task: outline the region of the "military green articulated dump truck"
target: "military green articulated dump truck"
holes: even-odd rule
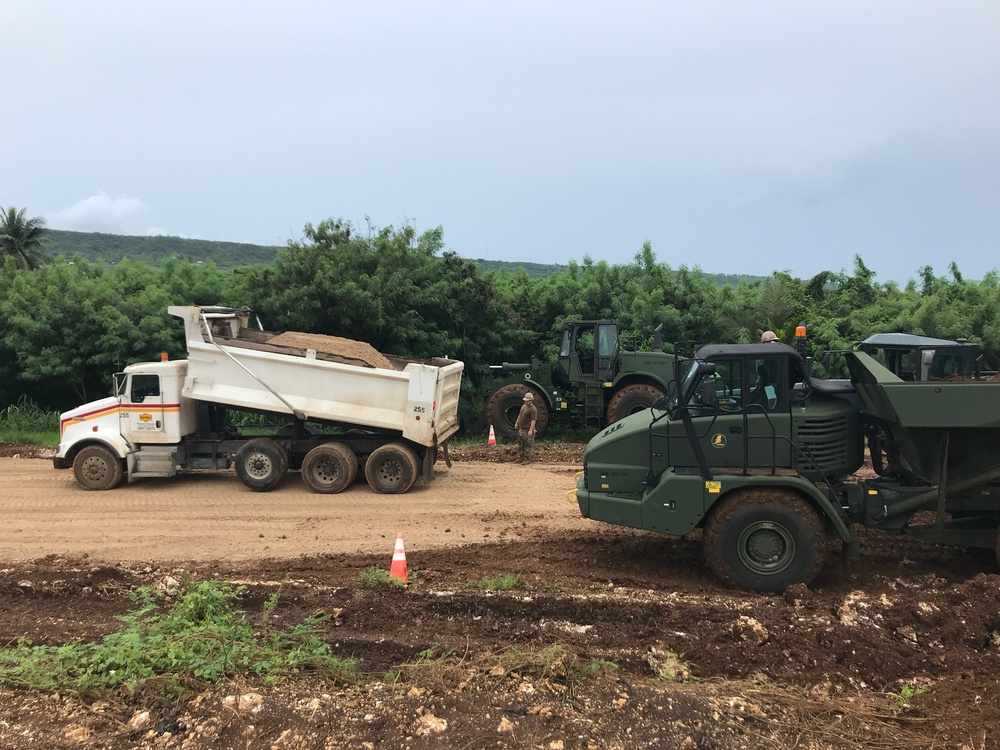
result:
[[[666,392],[667,386],[675,376],[675,356],[663,352],[660,329],[654,332],[653,352],[636,351],[622,345],[617,321],[572,321],[565,325],[556,365],[533,358],[532,363],[515,364],[507,363],[486,368],[480,394],[486,404],[482,414],[467,426],[468,431],[477,432],[492,424],[498,437],[514,438],[517,434],[514,424],[525,393],[532,393],[537,411],[536,436],[541,436],[550,425],[600,428],[631,414],[647,409]]]
[[[610,425],[588,444],[576,492],[583,517],[678,536],[703,528],[703,550],[710,568],[726,584],[750,590],[780,592],[793,583],[810,583],[822,567],[827,536],[841,540],[847,559],[858,559],[860,548],[856,525],[906,533],[930,542],[994,549],[1000,561],[1000,383],[982,380],[905,382],[860,349],[845,353],[851,380],[829,381],[813,378],[800,350],[783,344],[702,346],[668,396],[649,409]],[[861,481],[852,476],[864,463],[866,444],[877,478]]]

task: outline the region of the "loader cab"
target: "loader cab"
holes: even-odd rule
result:
[[[565,325],[556,370],[553,375],[553,380],[564,388],[570,388],[573,384],[583,382],[598,382],[613,380],[618,370],[619,342],[619,328],[617,323],[612,321],[575,321]]]
[[[976,360],[979,354],[979,346],[964,340],[950,340],[905,333],[874,334],[854,347],[868,354],[902,380],[907,381],[920,381],[954,379],[972,379],[975,375]]]

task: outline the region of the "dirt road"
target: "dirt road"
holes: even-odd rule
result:
[[[296,473],[290,473],[279,487],[268,493],[253,492],[240,483],[232,473],[192,473],[168,479],[144,479],[108,492],[88,492],[76,485],[71,470],[57,471],[44,459],[0,458],[0,550],[7,561],[28,560],[48,555],[88,555],[95,561],[147,560],[174,561],[242,560],[344,552],[391,552],[397,533],[403,533],[406,545],[414,550],[469,543],[480,540],[515,538],[539,531],[580,530],[592,525],[580,517],[577,507],[565,501],[565,493],[574,486],[574,466],[541,464],[525,466],[508,463],[471,462],[439,463],[436,481],[402,495],[377,495],[361,480],[343,494],[326,496],[310,493]]]

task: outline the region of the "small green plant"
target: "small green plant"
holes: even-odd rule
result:
[[[524,589],[528,589],[529,585],[526,581],[518,576],[508,574],[497,577],[486,578],[468,582],[464,584],[465,588],[490,591],[506,591]]]
[[[185,576],[180,592],[168,609],[164,594],[143,587],[133,592],[134,609],[120,618],[124,626],[97,643],[74,642],[60,646],[35,646],[26,639],[20,639],[15,647],[0,650],[0,683],[33,690],[64,692],[82,695],[144,690],[178,696],[200,685],[243,675],[256,675],[271,685],[282,675],[310,669],[338,682],[348,683],[357,681],[357,662],[334,657],[319,628],[326,616],[317,614],[285,631],[276,630],[267,622],[259,639],[242,611],[233,606],[243,589],[218,581],[196,582]],[[265,619],[269,619],[278,601],[273,596],[265,608]]]
[[[889,692],[888,695],[897,705],[901,709],[909,708],[911,699],[928,692],[930,688],[928,685],[916,686],[907,683],[902,685],[898,691],[894,692]]]
[[[654,648],[647,656],[647,662],[657,677],[669,682],[690,682],[693,678],[691,665],[683,660],[683,655],[675,652],[664,652]]]
[[[45,411],[23,395],[18,402],[0,410],[0,440],[17,443],[45,445],[57,445],[59,438],[59,413],[55,411]]]
[[[373,589],[388,585],[405,586],[404,582],[396,578],[390,577],[389,572],[377,565],[371,566],[359,573],[354,582],[354,587],[361,590]],[[408,577],[413,577],[413,574],[408,574]]]

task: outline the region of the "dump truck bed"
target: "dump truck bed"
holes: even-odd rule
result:
[[[182,395],[196,400],[238,408],[292,415],[302,419],[377,430],[397,431],[405,438],[426,447],[442,442],[457,431],[459,395],[464,363],[450,359],[412,360],[384,354],[383,366],[373,367],[365,359],[323,351],[323,339],[317,339],[316,348],[270,344],[279,334],[249,328],[250,311],[174,305],[168,311],[184,321],[189,364]],[[306,333],[294,339],[299,344],[312,344]]]

